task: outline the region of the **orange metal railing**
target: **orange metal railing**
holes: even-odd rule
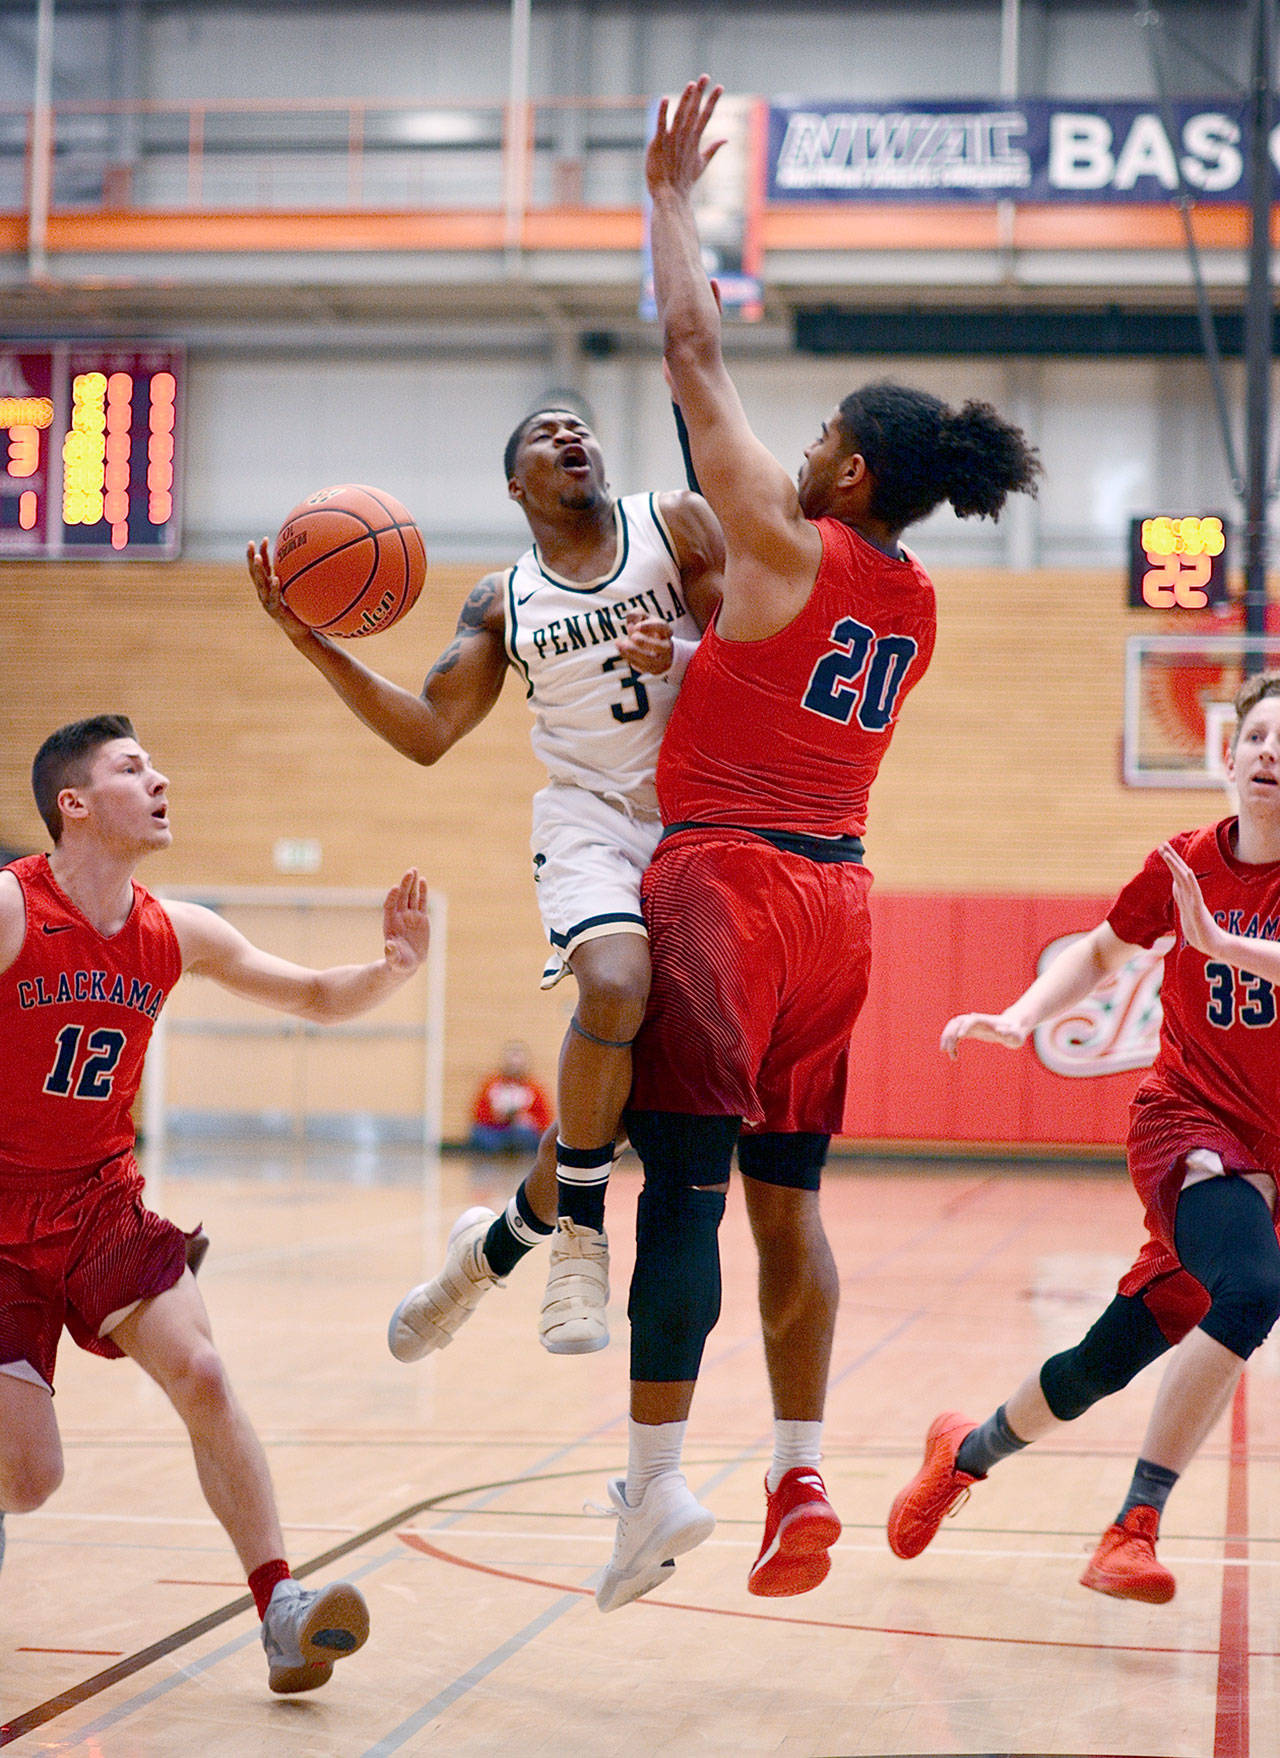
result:
[[[445,102],[349,100],[58,103],[53,109],[44,179],[32,176],[33,112],[0,105],[0,250],[22,251],[37,232],[51,250],[123,250],[637,249],[641,240],[642,162],[649,99],[626,97]],[[1170,203],[1149,206],[945,204],[919,206],[805,204],[768,206],[760,227],[765,251],[1182,249],[1181,222]],[[1244,208],[1204,205],[1193,216],[1201,249],[1238,249],[1247,235]],[[48,214],[31,212],[31,191],[48,189]]]

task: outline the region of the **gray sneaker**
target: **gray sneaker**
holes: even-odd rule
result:
[[[351,1583],[339,1582],[317,1591],[306,1589],[290,1577],[275,1586],[262,1626],[262,1640],[269,1664],[269,1688],[278,1695],[311,1691],[330,1680],[334,1660],[346,1657],[362,1647],[369,1633],[368,1606],[359,1592]]]
[[[388,1346],[395,1359],[408,1363],[446,1347],[462,1324],[470,1317],[483,1294],[491,1288],[506,1285],[491,1273],[483,1256],[484,1240],[497,1215],[486,1207],[477,1206],[462,1212],[449,1233],[445,1264],[435,1278],[412,1289],[396,1307],[388,1326]]]

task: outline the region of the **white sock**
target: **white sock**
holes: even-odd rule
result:
[[[653,1425],[641,1424],[629,1418],[628,1425],[629,1444],[627,1473],[624,1494],[629,1505],[634,1507],[639,1504],[649,1483],[661,1475],[679,1471],[687,1421]]]
[[[773,1456],[766,1480],[766,1486],[770,1493],[774,1491],[787,1471],[797,1467],[817,1467],[821,1459],[822,1421],[795,1421],[775,1419]]]

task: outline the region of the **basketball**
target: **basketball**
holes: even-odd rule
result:
[[[281,526],[274,548],[274,564],[285,606],[309,626],[328,635],[351,638],[374,634],[395,624],[414,604],[425,580],[426,558],[423,537],[409,511],[391,495],[371,487],[347,484],[318,491],[294,508]]]

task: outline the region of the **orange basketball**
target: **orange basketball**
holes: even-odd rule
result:
[[[347,638],[370,635],[391,626],[413,606],[425,580],[426,554],[421,533],[408,510],[391,495],[371,487],[347,484],[318,491],[292,510],[279,530],[274,549],[274,569],[281,583],[281,601],[306,624],[325,634]]]

